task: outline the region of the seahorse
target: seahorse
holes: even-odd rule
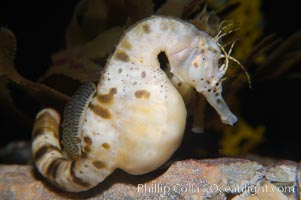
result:
[[[190,23],[175,18],[159,16],[153,16],[137,23],[128,30],[121,39],[114,52],[108,60],[96,87],[91,81],[81,87],[75,94],[66,108],[64,114],[62,147],[60,143],[59,129],[60,125],[60,115],[53,108],[45,108],[38,113],[34,124],[32,149],[34,162],[39,172],[54,185],[63,190],[74,192],[85,191],[99,184],[116,169],[120,168],[130,174],[137,175],[147,173],[156,169],[169,159],[181,143],[186,123],[186,108],[182,97],[160,66],[157,57],[160,52],[164,52],[169,60],[171,77],[177,82],[193,87],[198,93],[202,94],[218,113],[223,123],[232,125],[236,122],[237,118],[229,109],[222,97],[222,79],[225,73],[225,65],[219,66],[219,59],[225,56],[216,40]]]

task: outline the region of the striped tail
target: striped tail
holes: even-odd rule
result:
[[[109,170],[101,170],[101,173],[94,168],[89,162],[87,154],[82,154],[81,157],[76,160],[68,159],[64,154],[61,149],[59,132],[60,116],[55,110],[48,108],[39,112],[36,117],[32,134],[33,140],[32,147],[33,157],[36,166],[41,174],[51,182],[51,183],[64,190],[74,192],[84,191],[95,186],[113,172]]]

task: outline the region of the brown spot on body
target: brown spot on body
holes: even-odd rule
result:
[[[55,179],[57,176],[57,171],[59,167],[59,165],[63,162],[67,160],[63,158],[57,158],[53,160],[52,161],[48,167],[46,173],[47,175],[53,179]]]
[[[204,54],[205,53],[205,49],[201,49],[201,54]]]
[[[117,89],[115,88],[111,88],[109,93],[108,94],[104,94],[98,95],[96,97],[97,99],[100,103],[109,104],[113,103],[114,98],[114,94],[118,93],[117,92]]]
[[[137,90],[135,93],[136,98],[142,98],[149,99],[150,95],[150,93],[146,90]]]
[[[115,58],[124,62],[129,62],[130,60],[130,59],[127,53],[123,51],[118,51],[117,53],[116,51]]]
[[[146,23],[142,25],[143,31],[148,34],[149,32],[150,34],[151,29],[150,31],[150,27],[148,23],[147,25]]]
[[[123,39],[121,42],[121,47],[125,48],[126,49],[130,50],[132,46],[131,45],[127,39]]]
[[[113,96],[109,94],[106,94],[102,95],[97,95],[97,97],[96,97],[99,102],[103,103],[108,104],[113,102]]]
[[[221,99],[218,98],[216,101],[218,105],[219,104],[222,102]]]
[[[41,158],[46,154],[50,152],[51,151],[56,151],[60,153],[61,155],[61,152],[59,148],[55,146],[51,145],[47,145],[43,146],[35,152],[34,153],[33,157],[35,161],[37,161]]]
[[[101,161],[93,161],[92,164],[93,164],[95,168],[100,169],[105,167],[105,163]]]
[[[146,72],[144,71],[142,72],[141,73],[141,77],[144,78],[146,77]]]
[[[193,64],[195,68],[198,68],[198,63],[194,62]]]
[[[86,145],[84,148],[84,152],[87,153],[91,152],[91,150],[90,146]]]
[[[103,142],[102,147],[107,150],[110,149],[110,145],[108,143],[104,143]]]
[[[57,119],[52,116],[49,112],[44,112],[35,120],[37,121],[42,119],[46,119],[51,120],[56,124],[58,124]]]
[[[88,158],[87,154],[83,151],[81,151],[81,158],[85,159]]]
[[[89,137],[85,136],[84,138],[84,142],[88,145],[91,145],[92,143],[92,139]]]
[[[215,48],[209,47],[209,51],[211,51],[215,54],[218,52]]]
[[[77,161],[73,161],[70,166],[70,174],[72,178],[72,181],[76,184],[80,186],[85,188],[89,188],[90,186],[91,185],[75,175],[75,162]]]
[[[97,115],[105,119],[109,119],[111,118],[111,114],[109,110],[100,106],[101,105],[90,104],[89,106],[92,111]]]
[[[37,118],[35,122],[33,132],[32,134],[33,138],[34,138],[43,133],[44,132],[49,131],[53,133],[54,137],[59,138],[59,134],[58,127],[59,125],[57,121],[50,113],[46,112],[45,112]]]
[[[113,94],[117,94],[117,89],[115,88],[111,88],[110,90],[110,94],[115,95]]]

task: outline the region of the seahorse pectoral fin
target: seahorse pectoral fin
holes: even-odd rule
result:
[[[210,92],[205,92],[203,91],[202,93],[205,97],[210,105],[217,111],[220,117],[222,122],[225,124],[233,125],[236,123],[237,119],[237,117],[232,113],[227,105],[221,95],[217,96],[214,93]]]

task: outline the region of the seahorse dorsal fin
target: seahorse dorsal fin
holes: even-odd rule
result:
[[[93,97],[96,91],[95,85],[91,80],[82,85],[75,93],[70,100],[65,108],[64,113],[63,130],[62,143],[64,147],[64,151],[67,153],[68,157],[75,160],[80,157],[81,153],[81,138],[82,126],[84,121],[87,108]]]

